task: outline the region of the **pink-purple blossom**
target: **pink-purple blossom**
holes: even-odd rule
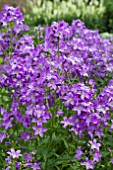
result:
[[[9,150],[7,153],[8,154],[13,158],[14,158],[14,159],[19,157],[23,155],[19,153],[22,151],[19,150],[15,151],[12,147],[10,152]]]

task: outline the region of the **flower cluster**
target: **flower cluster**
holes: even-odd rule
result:
[[[39,140],[44,145],[43,139],[50,137],[50,143],[52,143],[53,136],[52,133],[55,135],[54,129],[60,128],[67,132],[68,136],[74,140],[84,140],[85,142],[86,152],[79,143],[75,146],[76,154],[72,156],[88,169],[94,169],[95,164],[101,160],[102,153],[101,155],[102,138],[104,135],[104,129],[108,128],[110,133],[113,128],[113,120],[111,112],[113,108],[113,83],[112,79],[113,69],[113,48],[112,39],[105,40],[100,37],[98,31],[94,31],[87,29],[82,21],[78,20],[74,20],[71,25],[63,21],[55,22],[54,21],[50,27],[43,28],[40,26],[37,27],[38,32],[33,31],[29,31],[29,27],[23,23],[23,17],[18,8],[14,8],[9,5],[5,5],[2,12],[0,14],[1,27],[0,34],[0,55],[4,58],[4,62],[0,67],[0,87],[7,97],[5,100],[6,104],[0,102],[0,124],[2,131],[0,134],[0,143],[7,142],[8,146],[14,146],[14,143],[11,144],[12,138],[16,137],[16,141],[19,150],[15,151],[12,147],[11,151],[5,152],[11,156],[7,158],[10,170],[12,159],[17,159],[16,166],[18,170],[22,166],[34,169],[40,169],[43,154],[38,158],[39,162],[36,162],[32,156],[31,152],[27,153],[25,148],[21,149],[22,145],[22,142],[29,144],[34,143],[38,146],[40,146]],[[24,163],[18,162],[18,159],[24,159]],[[45,167],[47,166],[47,159],[43,158],[46,160]],[[39,155],[37,147],[37,152],[35,154]],[[87,156],[89,154],[91,161]],[[33,150],[35,146],[32,144]],[[11,27],[11,22],[14,25]],[[19,142],[21,143],[21,147],[20,148]],[[27,31],[24,34],[23,31]]]

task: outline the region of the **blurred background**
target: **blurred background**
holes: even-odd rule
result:
[[[93,30],[98,29],[100,33],[109,33],[113,33],[113,0],[0,0],[0,10],[3,8],[4,4],[10,4],[15,7],[18,6],[24,14],[25,18],[25,22],[30,26],[36,26],[40,24],[44,26],[48,24],[50,25],[52,21],[64,20],[70,24],[73,20],[77,19],[81,19],[85,24],[88,28],[93,29]]]

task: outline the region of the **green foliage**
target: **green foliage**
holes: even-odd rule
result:
[[[36,25],[41,24],[43,25],[48,24],[50,25],[52,21],[64,20],[69,23],[71,23],[73,19],[78,19],[78,18],[85,22],[85,24],[88,28],[95,29],[99,29],[101,33],[105,31],[105,26],[104,17],[105,7],[102,0],[99,2],[98,0],[92,1],[92,0],[89,2],[88,0],[82,1],[84,0],[74,0],[76,1],[71,0],[65,1],[67,0],[52,0],[54,1],[46,0],[35,0],[33,1],[28,1],[28,5],[30,9],[31,12],[29,13],[25,12],[25,16],[26,22],[30,25]]]
[[[0,64],[3,64],[3,59],[4,58],[0,57]]]
[[[113,34],[113,1],[111,0],[104,0],[105,12],[104,17],[106,29],[107,32],[112,32]]]
[[[26,10],[24,11],[25,15],[26,22],[30,25],[36,25],[36,27],[39,23],[43,25],[44,25],[48,23],[50,25],[52,21],[64,20],[69,23],[71,23],[71,21],[78,18],[82,20],[88,28],[95,29],[99,29],[100,32],[113,32],[113,1],[111,0],[94,0],[96,1],[90,0],[65,0],[32,0],[34,1],[29,0],[27,6]],[[30,12],[26,11],[29,9]]]

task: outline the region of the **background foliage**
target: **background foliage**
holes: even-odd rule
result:
[[[48,23],[50,25],[52,21],[64,20],[69,23],[71,23],[73,19],[78,19],[78,18],[85,22],[86,26],[89,28],[94,29],[98,29],[102,32],[105,31],[104,24],[104,17],[105,7],[102,0],[100,1],[94,0],[96,1],[80,0],[52,0],[54,1],[49,0],[45,1],[46,0],[33,0],[35,1],[28,0],[28,5],[30,9],[29,11],[32,11],[29,13],[28,14],[26,9],[25,13],[25,17],[28,24],[32,25],[36,25],[40,23],[42,24],[46,24]]]

